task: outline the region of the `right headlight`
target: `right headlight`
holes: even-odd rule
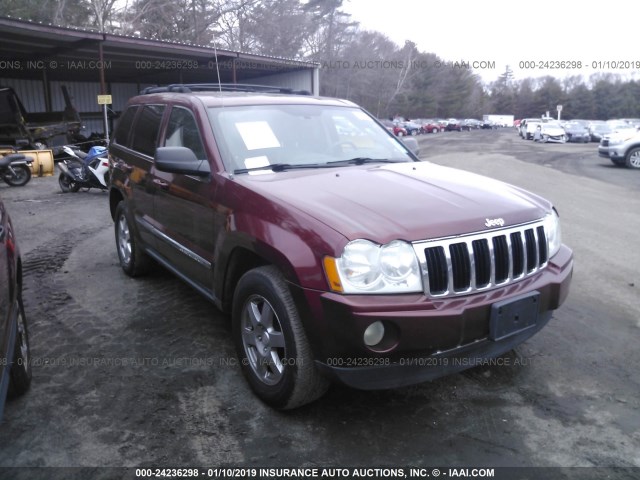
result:
[[[376,294],[422,292],[422,281],[418,261],[412,245],[406,241],[395,240],[385,245],[380,245],[364,239],[358,239],[348,243],[339,258],[325,257],[324,262],[326,275],[332,290],[347,293],[371,293]]]
[[[544,218],[544,227],[548,245],[548,254],[549,258],[553,257],[559,250],[561,245],[561,231],[558,212],[554,209]]]

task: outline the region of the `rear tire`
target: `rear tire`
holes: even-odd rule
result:
[[[316,400],[326,392],[329,383],[317,370],[307,337],[287,284],[279,271],[274,266],[264,266],[249,271],[239,281],[233,299],[233,336],[242,371],[254,393],[263,401],[272,407],[283,410],[296,408]]]
[[[149,271],[151,264],[151,258],[139,247],[134,231],[129,220],[128,210],[122,200],[117,207],[115,215],[115,234],[116,246],[121,267],[126,274],[132,277],[140,276],[145,274]]]
[[[61,172],[59,176],[58,182],[62,192],[65,193],[73,192],[73,193],[77,192],[81,187],[75,182],[67,175],[65,173]]]
[[[32,176],[30,168],[26,165],[16,165],[12,167],[15,172],[15,175],[8,170],[6,172],[4,176],[4,180],[8,185],[13,186],[23,186],[27,184],[30,180]]]

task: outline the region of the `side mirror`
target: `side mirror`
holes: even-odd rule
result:
[[[155,164],[158,169],[165,172],[197,176],[208,176],[211,172],[210,166],[207,160],[199,160],[191,149],[184,147],[178,147],[173,146],[169,147],[159,147],[156,151],[154,158]]]
[[[411,137],[403,137],[402,140],[405,145],[414,155],[418,156],[420,151],[420,148],[418,142],[415,138]]]

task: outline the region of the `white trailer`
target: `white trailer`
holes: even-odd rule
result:
[[[492,114],[488,115],[483,115],[483,122],[490,122],[495,125],[506,127],[512,127],[514,124],[514,115],[501,115]]]

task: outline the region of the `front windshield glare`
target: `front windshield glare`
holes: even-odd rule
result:
[[[324,166],[354,159],[363,159],[404,162],[413,160],[407,148],[362,110],[351,107],[331,107],[315,105],[269,105],[265,106],[242,106],[209,108],[209,116],[227,171],[259,169],[269,172],[269,165],[306,166]]]

